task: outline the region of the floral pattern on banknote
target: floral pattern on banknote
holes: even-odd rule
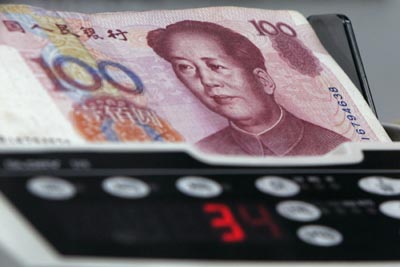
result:
[[[137,142],[154,141],[179,142],[183,141],[183,137],[169,125],[166,121],[161,118],[152,110],[145,108],[139,107],[133,103],[123,98],[119,98],[110,96],[101,96],[87,99],[84,103],[75,105],[71,117],[78,130],[87,140],[94,141],[103,141],[107,140],[116,141],[133,141]]]

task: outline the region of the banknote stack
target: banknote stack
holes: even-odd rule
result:
[[[346,142],[390,142],[389,138],[361,95],[349,79],[323,47],[306,19],[298,12],[225,7],[184,10],[88,14],[51,11],[29,6],[0,5],[0,144],[5,145],[48,144],[53,145],[68,144],[117,143],[171,145],[176,144],[207,153],[224,156],[312,156],[326,154]]]

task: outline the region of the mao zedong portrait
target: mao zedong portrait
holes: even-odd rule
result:
[[[264,58],[261,52],[252,42],[242,35],[232,30],[214,23],[195,21],[182,21],[170,25],[165,28],[154,30],[148,33],[147,40],[150,47],[161,57],[170,62],[177,77],[208,109],[226,118],[229,122],[229,126],[200,140],[196,146],[205,152],[227,155],[285,156],[308,155],[320,155],[328,152],[340,144],[350,140],[334,132],[298,118],[279,105],[274,98],[274,92],[276,88],[274,81],[267,71]]]

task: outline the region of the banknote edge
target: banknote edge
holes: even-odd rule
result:
[[[144,14],[142,13],[161,12],[177,12],[188,11],[196,9],[196,10],[217,9],[221,9],[221,10],[229,8],[230,9],[237,9],[244,10],[242,9],[257,11],[261,11],[284,12],[282,11],[292,12],[296,13],[300,15],[305,19],[306,17],[300,12],[296,10],[288,9],[272,9],[254,8],[250,7],[232,6],[231,5],[225,6],[220,6],[198,7],[193,8],[171,9],[159,9],[145,10],[137,11],[133,10],[127,11],[100,12],[89,13],[61,10],[53,10],[40,7],[32,5],[18,4],[0,4],[0,13],[2,7],[12,7],[10,6],[17,7],[32,8],[40,10],[55,12],[83,15],[111,15],[120,14],[137,13]]]

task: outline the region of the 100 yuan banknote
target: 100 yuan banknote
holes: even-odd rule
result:
[[[307,21],[301,14],[291,11],[277,11],[224,7],[186,10],[88,14],[57,12],[26,6],[2,5],[0,9],[0,122],[0,138],[3,143],[53,143],[126,142],[186,143],[204,152],[221,155],[283,156],[316,155],[325,154],[345,142],[384,142],[390,140],[361,95],[349,79],[323,47]]]

